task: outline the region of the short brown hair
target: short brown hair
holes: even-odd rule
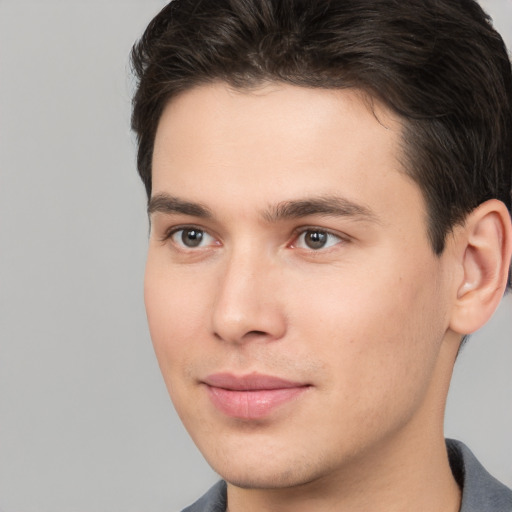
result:
[[[132,127],[138,139],[138,169],[149,197],[151,193],[151,166],[154,140],[159,120],[166,103],[180,92],[201,84],[220,79],[237,88],[249,88],[268,81],[286,82],[300,86],[327,88],[360,88],[400,115],[404,125],[404,162],[407,172],[422,190],[428,209],[428,232],[434,253],[443,252],[446,234],[479,204],[490,198],[497,198],[511,208],[512,146],[512,72],[505,45],[481,7],[471,0],[173,0],[153,19],[132,51],[132,64],[139,83],[133,101]]]

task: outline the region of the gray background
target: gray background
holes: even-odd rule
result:
[[[0,503],[3,512],[174,511],[189,503],[216,480],[183,430],[171,406],[153,354],[145,322],[142,287],[147,229],[144,192],[134,169],[134,140],[129,130],[131,80],[126,60],[131,46],[152,16],[166,3],[162,0],[30,1],[0,0]],[[446,433],[467,442],[492,473],[512,486],[512,299],[508,297],[490,324],[473,337],[459,359],[449,400]],[[484,1],[511,47],[512,41],[512,0]]]

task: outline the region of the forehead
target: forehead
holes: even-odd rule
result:
[[[169,102],[162,115],[156,135],[153,158],[153,194],[166,193],[224,208],[227,201],[233,208],[239,198],[241,210],[254,206],[313,195],[320,196],[338,194],[361,203],[378,202],[374,206],[383,210],[392,206],[405,187],[418,188],[404,173],[400,162],[402,129],[401,121],[380,103],[357,90],[312,89],[283,84],[269,84],[254,90],[235,90],[223,83],[215,83],[190,89]],[[421,197],[415,189],[419,199],[414,208],[422,207]]]
[[[376,99],[357,89],[328,89],[299,87],[281,83],[270,83],[251,89],[235,89],[223,82],[215,82],[190,89],[173,98],[166,106],[159,122],[155,143],[154,156],[158,157],[160,151],[167,146],[192,142],[202,137],[212,141],[222,140],[219,150],[234,145],[263,145],[275,147],[289,143],[309,142],[302,150],[312,150],[319,137],[325,138],[327,144],[334,139],[347,124],[359,129],[352,132],[354,138],[363,130],[367,133],[367,140],[386,139],[389,143],[401,135],[402,127],[398,118]],[[191,133],[195,134],[192,140],[188,137]],[[333,146],[340,146],[342,140]],[[273,135],[281,135],[277,140]],[[346,132],[345,138],[351,136]]]

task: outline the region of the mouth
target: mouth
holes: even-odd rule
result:
[[[308,383],[294,382],[273,376],[257,374],[252,374],[237,376],[227,373],[219,373],[208,376],[203,382],[208,392],[209,397],[213,404],[220,412],[229,417],[247,420],[261,419],[268,415],[275,410],[296,399],[311,387]]]

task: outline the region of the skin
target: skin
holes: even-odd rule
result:
[[[251,91],[235,91],[220,82],[187,90],[168,104],[158,125],[153,158],[152,224],[145,281],[145,300],[152,339],[163,376],[179,416],[206,459],[228,483],[228,504],[230,512],[255,510],[458,511],[461,494],[450,472],[443,437],[443,413],[448,386],[461,335],[452,328],[461,294],[468,236],[465,228],[455,229],[441,257],[433,254],[426,232],[426,208],[420,190],[400,166],[401,122],[375,100],[372,113],[361,92],[309,89],[273,83]],[[306,391],[260,419],[240,419],[225,415],[215,407],[203,382],[209,375],[221,372],[237,375],[267,374],[307,385]],[[204,237],[197,247],[189,247],[182,241],[183,229],[200,230]],[[326,236],[325,247],[310,247],[307,236]]]

